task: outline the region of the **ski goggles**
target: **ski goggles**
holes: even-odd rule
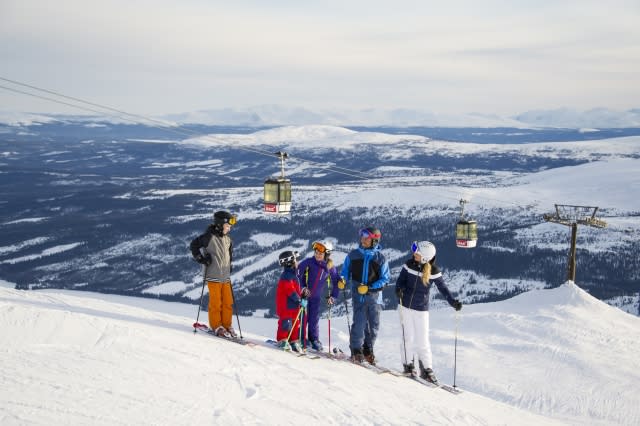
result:
[[[325,253],[326,252],[326,248],[321,244],[316,242],[312,245],[312,249],[321,253]]]
[[[236,215],[232,215],[227,221],[228,224],[233,226],[234,225],[237,223],[237,217]]]
[[[412,253],[416,253],[421,254],[419,250],[418,242],[416,241],[414,241],[411,247]]]
[[[379,232],[373,232],[366,228],[364,228],[359,231],[359,236],[362,237],[367,238],[380,239],[381,236]]]

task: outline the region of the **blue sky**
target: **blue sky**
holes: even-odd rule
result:
[[[574,108],[580,110],[601,107],[621,110],[640,107],[640,1],[393,1],[269,1],[163,0],[66,0],[62,3],[42,0],[0,0],[0,76],[16,80],[140,114],[160,114],[227,107],[236,108],[270,104],[318,109],[407,108],[443,113],[483,112],[506,115],[537,109]],[[62,106],[0,90],[0,109],[40,112],[70,112]]]

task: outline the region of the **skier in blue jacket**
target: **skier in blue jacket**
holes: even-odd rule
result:
[[[412,256],[403,266],[397,280],[395,290],[399,300],[398,308],[402,327],[404,340],[401,353],[405,373],[415,374],[414,357],[417,357],[420,371],[420,377],[433,383],[438,383],[432,368],[432,354],[429,339],[429,307],[430,291],[434,284],[452,307],[458,311],[462,308],[462,303],[452,296],[442,277],[441,273],[435,263],[436,250],[435,245],[428,241],[414,241],[411,248]]]
[[[351,251],[345,258],[341,274],[351,288],[353,309],[353,326],[351,327],[350,346],[352,361],[362,363],[365,359],[371,364],[375,365],[374,346],[380,324],[380,313],[382,309],[382,291],[389,281],[389,266],[379,244],[381,233],[379,229],[371,226],[359,230],[360,242],[359,247]]]
[[[339,276],[334,266],[330,255],[333,249],[333,244],[329,241],[323,240],[313,242],[312,247],[314,251],[314,255],[302,261],[298,266],[297,273],[301,287],[309,289],[310,293],[308,301],[306,321],[308,329],[308,338],[312,348],[319,351],[323,351],[323,346],[319,338],[319,324],[321,309],[325,300],[328,305],[333,305],[334,300],[338,298],[339,290],[337,284]],[[326,297],[327,289],[330,293]]]

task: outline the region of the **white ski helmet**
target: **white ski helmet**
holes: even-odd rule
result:
[[[421,263],[426,263],[430,261],[435,257],[436,253],[436,248],[434,244],[428,241],[413,241],[411,248],[412,253],[418,253],[422,256]]]
[[[317,240],[319,241],[314,241],[312,244],[312,248],[313,250],[317,250],[321,252],[326,254],[327,256],[331,253],[333,249],[333,245],[330,241],[326,240]]]

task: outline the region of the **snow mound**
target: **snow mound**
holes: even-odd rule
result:
[[[307,125],[305,126],[286,126],[260,131],[245,135],[235,134],[214,134],[186,140],[185,143],[202,146],[213,146],[221,144],[252,145],[268,145],[278,147],[282,149],[289,149],[315,147],[326,149],[351,149],[364,144],[392,144],[402,142],[416,142],[420,143],[428,141],[426,137],[413,135],[396,135],[374,132],[362,132],[354,131],[341,127],[326,125]]]

